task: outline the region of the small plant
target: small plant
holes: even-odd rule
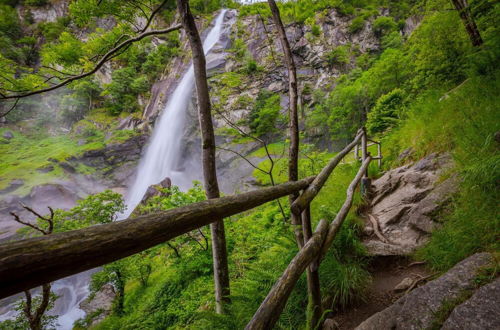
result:
[[[326,60],[330,67],[338,66],[342,66],[348,64],[350,60],[349,55],[348,46],[340,46],[331,50],[326,56]]]
[[[321,29],[319,25],[315,24],[313,26],[312,24],[311,31],[312,35],[316,37],[319,37],[321,33]]]
[[[397,25],[393,18],[391,17],[383,16],[379,16],[373,23],[373,30],[375,34],[379,37],[381,37],[397,29]]]
[[[349,32],[352,34],[356,33],[360,31],[364,28],[365,24],[365,19],[363,16],[359,16],[357,17],[351,21],[351,23],[349,27]]]

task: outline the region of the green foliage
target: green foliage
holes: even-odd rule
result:
[[[112,74],[112,82],[106,85],[102,95],[107,96],[106,101],[106,105],[112,114],[116,115],[123,111],[128,112],[133,112],[138,110],[139,106],[137,102],[137,96],[139,93],[146,92],[149,88],[147,77],[140,75],[139,77],[136,71],[131,67],[127,67],[115,70]]]
[[[61,33],[58,39],[58,43],[49,44],[45,45],[41,53],[43,64],[48,66],[52,64],[59,64],[70,67],[74,66],[79,64],[81,55],[83,52],[83,43],[71,33],[66,31]]]
[[[48,1],[46,0],[24,0],[24,3],[29,6],[42,6],[46,4],[47,4]]]
[[[375,105],[369,113],[367,118],[366,127],[368,130],[369,134],[374,134],[382,132],[397,124],[397,119],[402,111],[403,102],[405,97],[404,92],[400,89],[397,88],[389,93],[381,96],[377,101]]]
[[[21,330],[30,329],[29,323],[24,313],[25,308],[27,307],[26,302],[23,298],[16,303],[15,310],[18,314],[14,319],[10,320],[0,321],[0,329],[11,330]],[[56,324],[57,316],[44,313],[41,318],[40,324],[42,329],[54,329]],[[39,295],[33,295],[32,300],[31,307],[31,311],[36,311],[41,304],[42,300],[42,296],[38,294]],[[54,304],[58,297],[55,294],[51,293],[49,299],[48,307],[44,310],[49,311],[54,308]]]
[[[394,160],[401,151],[409,147],[416,151],[416,159],[431,152],[451,152],[455,163],[454,173],[462,178],[459,189],[450,204],[442,206],[439,217],[444,223],[442,228],[433,232],[430,243],[417,253],[418,257],[427,260],[434,269],[441,271],[447,270],[459,261],[476,252],[488,250],[498,251],[497,230],[499,225],[498,208],[498,191],[496,184],[500,178],[500,159],[496,151],[498,143],[492,138],[500,129],[497,118],[496,105],[499,86],[498,74],[492,77],[473,77],[463,85],[440,101],[442,93],[435,92],[424,95],[408,109],[408,116],[399,127],[391,132],[385,143],[389,150],[388,161]]]
[[[373,22],[372,27],[374,32],[377,36],[381,37],[397,29],[397,25],[393,18],[391,17],[384,16],[380,16]]]
[[[193,203],[201,201],[206,199],[205,193],[200,182],[194,180],[193,185],[194,186],[185,192],[181,192],[177,186],[173,186],[170,188],[158,188],[160,192],[160,195],[154,196],[148,199],[146,203],[138,206],[138,210],[139,214],[146,214],[154,212],[161,211],[183,206]]]
[[[352,34],[354,34],[360,31],[364,28],[365,24],[365,17],[361,16],[358,16],[352,20],[350,25],[349,26],[349,32]]]
[[[259,136],[263,135],[267,133],[272,133],[276,131],[276,125],[280,116],[280,95],[264,89],[258,93],[255,105],[249,116],[249,126],[253,133],[257,134]]]
[[[350,59],[349,52],[349,46],[345,45],[343,46],[339,46],[333,49],[328,53],[327,52],[326,59],[327,63],[332,67],[337,66],[342,66],[349,63]]]
[[[470,42],[464,30],[460,20],[455,12],[439,12],[424,19],[419,29],[415,30],[408,42],[408,51],[409,61],[415,74],[412,80],[414,89],[420,89],[424,86],[440,82],[447,81],[455,84],[465,79],[465,73],[467,70],[467,59],[472,49]]]
[[[67,27],[69,23],[68,17],[59,17],[56,22],[40,22],[37,27],[40,31],[47,41],[52,42],[57,40],[62,33]]]

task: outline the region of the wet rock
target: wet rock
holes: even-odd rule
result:
[[[6,194],[10,193],[14,191],[20,187],[24,184],[24,181],[20,179],[15,179],[11,181],[7,187],[1,190],[0,189],[0,194]]]
[[[86,144],[86,140],[84,139],[79,139],[77,143],[78,146],[81,146]]]
[[[141,120],[130,115],[125,118],[121,119],[117,127],[118,130],[130,130],[136,128],[141,122]]]
[[[340,328],[339,324],[334,320],[332,319],[326,319],[323,324],[322,330],[335,330]]]
[[[87,316],[97,315],[89,322],[88,326],[96,325],[100,322],[107,316],[111,313],[114,299],[115,299],[116,295],[114,288],[111,284],[106,284],[98,291],[91,297],[86,299],[80,304],[80,308],[86,313]]]
[[[500,329],[500,278],[498,278],[491,283],[483,286],[474,293],[471,298],[466,301],[455,308],[444,323],[441,329],[444,330],[472,330],[495,329]]]
[[[62,208],[67,209],[72,208],[79,196],[76,192],[67,185],[59,184],[44,184],[37,186],[33,187],[29,195],[29,200],[30,206],[34,208],[38,208],[46,210],[48,205],[55,208]],[[53,205],[55,200],[57,200],[57,205]]]
[[[12,132],[10,131],[5,131],[2,136],[4,138],[9,140],[13,138],[14,138],[14,136]]]
[[[406,277],[408,278],[404,278],[399,284],[394,287],[394,291],[398,292],[407,290],[409,288],[412,286],[414,280],[412,278]]]
[[[413,165],[407,165],[389,171],[380,178],[374,181],[372,187],[372,194],[371,213],[378,221],[381,233],[390,240],[390,244],[384,243],[372,237],[367,238],[363,241],[371,255],[405,255],[411,253],[427,241],[431,233],[439,224],[437,214],[449,201],[456,188],[456,178],[452,177],[443,182],[437,183],[441,173],[452,164],[449,155],[430,154]]]
[[[111,143],[100,149],[91,150],[84,152],[82,156],[70,160],[70,164],[82,163],[103,172],[105,180],[110,181],[110,185],[120,185],[127,184],[130,179],[133,175],[137,163],[140,159],[143,147],[146,143],[148,138],[148,134],[139,134],[123,142],[115,143]]]
[[[41,173],[46,173],[50,172],[54,170],[54,166],[52,165],[46,165],[48,166],[41,167],[36,170]]]
[[[405,25],[402,31],[403,35],[408,36],[419,26],[423,18],[422,16],[412,16],[408,18],[407,18],[405,22]]]
[[[64,170],[67,172],[72,173],[76,173],[76,169],[73,166],[66,162],[60,162],[59,165]]]
[[[474,288],[475,284],[475,279],[480,269],[494,262],[491,254],[487,253],[478,253],[462,261],[456,265],[446,273],[437,279],[429,282],[405,295],[399,299],[392,305],[382,311],[375,314],[360,324],[356,329],[361,330],[386,329],[394,329],[417,330],[429,328],[432,324],[436,317],[436,311],[440,310],[446,302],[456,299],[461,295],[464,290],[470,290]]]

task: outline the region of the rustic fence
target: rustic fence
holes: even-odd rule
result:
[[[240,213],[265,203],[288,195],[301,193],[291,206],[292,217],[300,218],[302,225],[295,228],[298,239],[299,251],[269,293],[246,327],[248,329],[271,329],[277,321],[297,281],[306,269],[311,314],[309,322],[313,327],[319,323],[322,311],[318,269],[322,259],[332,243],[352,205],[355,189],[366,175],[370,160],[382,158],[379,142],[370,141],[378,145],[378,155],[374,159],[368,153],[368,139],[364,129],[360,129],[353,141],[334,157],[328,163],[317,176],[236,195],[213,199],[166,211],[102,225],[39,237],[0,244],[0,298],[4,298],[16,293],[71,275],[103,265],[145,250],[149,248],[195,229],[208,225],[214,219],[219,219]],[[339,162],[355,147],[355,159],[358,159],[358,145],[362,147],[361,166],[347,190],[346,200],[332,222],[321,220],[313,233],[311,225],[310,204],[320,191]]]

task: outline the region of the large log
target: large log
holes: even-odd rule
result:
[[[308,265],[316,259],[319,254],[329,226],[325,220],[321,220],[318,225],[314,234],[292,260],[280,278],[268,294],[251,320],[247,325],[245,329],[249,330],[260,329],[272,329],[274,325],[277,321],[296,283]]]
[[[209,200],[162,212],[102,225],[40,237],[0,244],[0,299],[5,297],[74,274],[106,264],[142,251],[192,230],[209,224],[215,219],[219,219],[245,211],[262,204],[304,189],[312,182],[313,177],[298,181],[286,183],[241,194]]]
[[[316,177],[309,187],[297,198],[291,206],[291,209],[294,214],[300,214],[311,202],[316,196],[319,192],[331,174],[338,164],[350,151],[353,147],[357,145],[362,137],[362,134],[359,130],[358,133],[354,140],[341,151],[333,158],[329,162]]]

